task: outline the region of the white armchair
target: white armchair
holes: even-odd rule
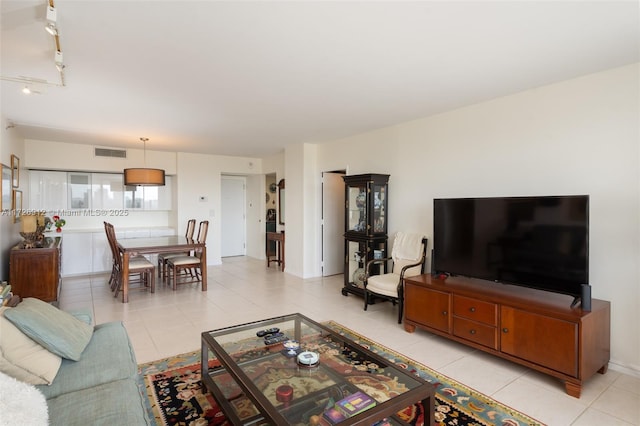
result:
[[[427,244],[429,240],[420,235],[397,232],[393,245],[391,257],[372,260],[366,263],[364,285],[364,311],[377,298],[391,301],[394,306],[399,303],[398,323],[402,322],[404,299],[404,293],[403,278],[419,275],[425,272]],[[372,266],[377,265],[383,266],[387,262],[392,262],[390,272],[372,276]]]

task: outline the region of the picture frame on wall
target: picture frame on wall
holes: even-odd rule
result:
[[[1,193],[0,206],[0,210],[9,210],[12,206],[12,181],[11,168],[5,164],[1,164],[1,178],[0,185]]]
[[[19,178],[20,158],[13,154],[11,156],[11,167],[12,187],[14,188],[18,188],[19,186]]]
[[[22,191],[20,190],[13,189],[13,203],[14,219],[14,223],[20,222],[21,221],[22,211]]]

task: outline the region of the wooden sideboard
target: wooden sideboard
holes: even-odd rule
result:
[[[16,246],[10,250],[10,276],[9,283],[11,284],[13,293],[23,298],[32,297],[48,302],[56,302],[60,291],[61,249],[62,237],[46,237],[42,247],[26,249]]]
[[[458,277],[449,277],[445,281],[426,274],[405,279],[405,313],[404,326],[406,331],[413,332],[418,327],[447,338],[506,359],[563,380],[567,394],[579,398],[583,382],[598,372],[604,374],[607,370],[610,354],[610,302],[593,298],[591,311],[583,311],[580,306],[570,307],[572,297],[533,289],[480,280]]]

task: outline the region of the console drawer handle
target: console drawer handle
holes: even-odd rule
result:
[[[475,307],[471,307],[469,310],[471,311],[469,312],[475,312],[476,311]]]
[[[442,315],[445,316],[447,315],[447,311],[442,311]]]
[[[507,329],[506,327],[502,329],[503,333],[508,333],[509,332],[508,327]]]
[[[475,335],[476,334],[476,330],[472,329],[471,328],[470,333],[471,335]]]

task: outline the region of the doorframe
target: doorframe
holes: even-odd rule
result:
[[[221,174],[221,187],[220,192],[221,196],[220,217],[221,230],[224,225],[224,218],[222,214],[223,206],[223,196],[222,198],[223,188],[222,190],[224,180],[233,180],[242,181],[243,185],[243,199],[242,203],[243,207],[243,235],[244,237],[242,254],[232,256],[246,256],[247,250],[247,177],[243,175],[237,175]],[[223,256],[224,249],[223,245],[225,240],[222,237],[220,240],[221,244],[220,249],[221,258],[228,257],[233,257],[231,256]]]
[[[324,182],[323,177],[325,173],[334,173],[338,174],[347,175],[347,169],[346,167],[343,169],[329,170],[320,172],[320,183],[321,181],[320,196],[321,200],[320,205],[320,245],[319,268],[320,276],[324,278],[324,246],[325,248],[324,233],[325,219],[323,215],[324,213],[324,206],[325,202],[324,195]],[[344,215],[344,211],[342,214]]]

